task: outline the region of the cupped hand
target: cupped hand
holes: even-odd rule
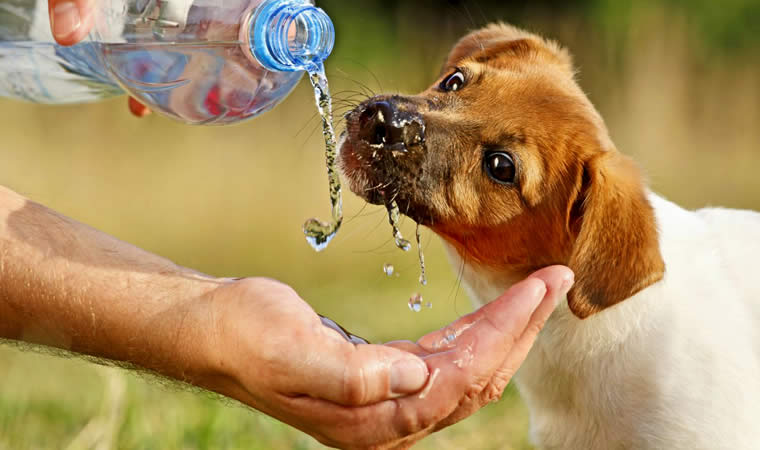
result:
[[[212,293],[204,314],[210,318],[205,346],[208,363],[208,376],[198,381],[202,386],[236,399],[306,432],[325,444],[343,448],[406,448],[429,434],[466,418],[488,403],[498,398],[527,355],[538,333],[551,313],[573,284],[573,273],[563,267],[551,267],[540,271],[515,286],[494,302],[440,330],[426,335],[417,342],[395,342],[384,345],[356,345],[331,328],[324,326],[318,315],[292,289],[271,280],[251,279],[230,282]]]
[[[48,0],[48,6],[51,30],[55,39],[59,44],[67,46],[76,44],[86,37],[92,28],[94,21],[94,13],[95,0]],[[128,103],[128,107],[131,113],[137,117],[143,117],[150,114],[151,110],[130,96]]]

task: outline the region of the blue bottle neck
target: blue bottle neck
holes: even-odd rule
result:
[[[334,48],[335,31],[332,21],[323,10],[314,6],[306,0],[266,0],[254,12],[249,23],[249,45],[257,61],[268,70],[289,72],[302,71],[317,72]]]

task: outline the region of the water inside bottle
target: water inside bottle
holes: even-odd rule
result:
[[[171,43],[162,42],[148,43],[104,44],[104,56],[117,80],[150,107],[188,123],[210,125],[232,124],[257,115],[272,108],[287,96],[302,75],[296,72],[271,72],[258,65],[246,56],[239,41],[210,41],[194,43],[183,42]]]
[[[301,78],[301,72],[273,72],[266,70],[246,56],[240,41],[110,43],[104,44],[88,41],[69,47],[63,47],[50,42],[0,42],[0,60],[13,61],[0,67],[0,94],[14,98],[47,103],[75,103],[93,101],[123,93],[116,81],[153,110],[192,124],[219,125],[235,123],[262,113],[274,107],[287,96]]]
[[[331,222],[323,222],[315,218],[309,219],[303,226],[307,241],[317,251],[324,250],[337,233],[343,221],[341,182],[337,168],[337,143],[333,124],[332,105],[328,82],[323,65],[320,65],[318,70],[309,73],[309,77],[314,89],[315,97],[319,113],[321,117],[326,150],[325,149],[332,217]]]
[[[0,41],[0,96],[41,103],[77,103],[88,102],[123,94],[122,89],[109,79],[108,75],[100,64],[100,43],[86,42],[70,47],[62,47],[50,42],[16,41]]]

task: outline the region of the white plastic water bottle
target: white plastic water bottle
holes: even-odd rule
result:
[[[0,96],[42,103],[74,103],[94,101],[127,92],[154,110],[187,123],[220,125],[238,122],[272,109],[291,92],[305,71],[319,72],[334,46],[334,27],[329,17],[310,0],[95,0],[94,29],[85,41],[70,48],[56,45],[50,31],[46,0],[2,0],[0,4]]]

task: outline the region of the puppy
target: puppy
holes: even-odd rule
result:
[[[515,380],[530,410],[532,439],[538,447],[549,449],[747,449],[760,447],[760,285],[751,278],[760,250],[760,213],[717,209],[689,212],[648,191],[636,164],[616,150],[602,119],[575,81],[570,54],[555,43],[500,23],[465,36],[450,53],[439,81],[417,96],[379,96],[368,100],[347,116],[347,129],[341,149],[341,165],[352,191],[374,204],[397,202],[402,212],[440,235],[473,300],[481,304],[497,297],[512,284],[540,268],[555,264],[567,265],[576,272],[576,285],[551,317]]]

